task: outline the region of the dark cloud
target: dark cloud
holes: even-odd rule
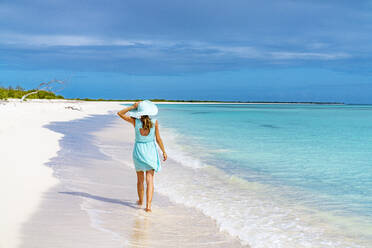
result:
[[[180,79],[182,75],[193,75],[217,72],[246,71],[250,73],[259,69],[263,70],[261,77],[265,76],[266,71],[294,69],[288,71],[293,81],[299,80],[304,85],[310,84],[302,78],[308,78],[326,83],[315,75],[296,75],[300,68],[315,68],[328,71],[347,73],[351,75],[364,75],[367,82],[372,72],[372,52],[371,41],[372,5],[370,1],[324,0],[307,1],[303,0],[236,0],[232,1],[212,0],[159,0],[155,1],[123,0],[100,1],[96,0],[36,0],[32,1],[4,0],[0,2],[0,65],[3,70],[38,70],[47,71],[64,70],[74,72],[118,73],[136,75],[160,75],[164,76],[181,75],[174,81],[186,83]],[[285,84],[286,76],[282,76],[276,83],[285,87],[292,87]],[[221,78],[213,78],[217,83]],[[343,86],[349,82],[343,81]],[[259,76],[253,80],[260,80]],[[221,87],[220,92],[225,93]]]
[[[0,5],[0,21],[2,25],[2,36],[0,33],[0,44],[3,51],[2,59],[9,65],[15,63],[30,68],[34,66],[72,69],[93,70],[97,69],[139,73],[146,71],[152,73],[225,70],[241,69],[252,65],[297,65],[317,61],[322,64],[324,60],[331,60],[331,65],[335,65],[332,60],[352,57],[354,62],[359,58],[370,59],[372,33],[369,28],[372,18],[370,14],[371,6],[368,1],[262,1],[225,1],[217,0],[193,1],[161,0],[157,1],[113,0],[108,2],[92,0],[86,1],[49,1],[34,0],[36,1],[3,1]],[[21,53],[33,56],[33,63],[25,55],[23,62]],[[132,42],[131,46],[117,44],[124,41]]]
[[[194,40],[208,42],[220,42],[252,44],[281,45],[297,45],[301,42],[331,42],[342,43],[339,39],[341,35],[348,41],[362,41],[361,35],[370,37],[371,6],[368,1],[298,1],[289,0],[281,1],[256,1],[237,0],[233,1],[211,0],[193,0],[189,1],[171,0],[148,1],[128,0],[112,0],[108,2],[95,0],[81,1],[66,0],[60,1],[36,0],[34,1],[4,1],[0,6],[4,10],[1,17],[3,31],[14,32],[21,32],[27,34],[51,34],[90,35],[102,37],[133,39],[172,40]],[[359,36],[344,34],[350,32]]]

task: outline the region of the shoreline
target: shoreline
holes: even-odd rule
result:
[[[5,104],[0,104],[0,114],[5,121],[2,121],[0,125],[0,148],[2,160],[1,176],[1,192],[3,199],[0,209],[0,218],[2,221],[0,228],[0,247],[18,247],[20,239],[20,232],[22,224],[28,220],[37,210],[43,195],[47,190],[59,184],[58,179],[53,176],[53,171],[45,165],[60,150],[59,141],[63,136],[59,133],[54,132],[44,127],[52,121],[69,121],[86,117],[93,114],[106,113],[111,110],[115,109],[119,109],[123,106],[117,103],[96,103],[58,102],[58,104],[50,104],[54,101],[44,100],[23,102],[15,101],[10,101]],[[80,109],[78,111],[67,108],[73,106]],[[35,146],[35,141],[38,142]]]
[[[134,135],[130,126],[115,116],[99,115],[73,121],[48,124],[49,129],[64,134],[60,141],[61,149],[57,155],[48,163],[61,183],[44,194],[43,201],[38,210],[29,221],[24,224],[22,231],[22,247],[66,247],[70,245],[76,247],[218,247],[248,247],[242,245],[238,239],[220,231],[215,222],[200,211],[171,202],[167,197],[158,193],[156,189],[159,175],[155,175],[155,191],[153,201],[153,213],[146,213],[142,207],[138,208],[135,204],[137,199],[136,186],[136,178],[130,155],[133,147]],[[121,158],[110,157],[110,151],[120,149]],[[170,159],[163,169],[164,170],[173,163]],[[48,230],[52,230],[46,238],[45,235]],[[71,234],[68,230],[74,230]]]

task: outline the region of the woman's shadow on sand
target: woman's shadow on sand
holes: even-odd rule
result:
[[[93,199],[110,203],[118,204],[121,205],[136,209],[138,209],[138,206],[132,202],[119,200],[120,199],[110,198],[104,197],[90,194],[85,192],[59,192],[57,193],[79,196]]]

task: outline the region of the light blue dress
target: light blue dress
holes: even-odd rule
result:
[[[160,160],[157,148],[155,141],[155,126],[156,120],[154,119],[152,120],[153,126],[150,130],[149,134],[146,136],[142,136],[140,133],[140,128],[142,128],[142,123],[140,119],[135,119],[135,141],[133,153],[133,159],[136,171],[145,171],[154,169],[157,173],[161,168]]]

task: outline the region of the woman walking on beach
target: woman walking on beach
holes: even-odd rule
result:
[[[143,204],[144,188],[144,172],[146,172],[146,183],[147,187],[146,192],[146,211],[151,213],[151,205],[154,188],[153,182],[154,172],[160,171],[161,167],[159,156],[155,141],[155,139],[163,154],[163,161],[167,160],[167,155],[165,151],[159,131],[159,125],[157,119],[152,119],[148,116],[154,116],[157,114],[158,110],[155,104],[150,101],[147,100],[134,103],[133,105],[122,110],[117,113],[122,119],[131,123],[135,129],[135,141],[133,153],[133,159],[137,175],[137,188],[139,200],[137,202],[138,206]],[[129,116],[125,114],[129,111]]]

